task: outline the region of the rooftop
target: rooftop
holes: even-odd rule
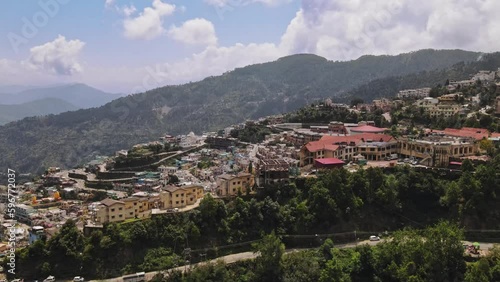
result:
[[[315,161],[323,165],[334,165],[345,164],[345,162],[337,158],[325,158],[321,159],[316,159]]]
[[[355,127],[350,129],[351,132],[357,132],[374,133],[382,133],[387,129],[383,128],[379,128],[374,126],[366,125],[361,126]]]

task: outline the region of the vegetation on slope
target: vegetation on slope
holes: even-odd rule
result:
[[[125,224],[110,224],[86,237],[79,233],[74,223],[68,222],[60,233],[45,242],[39,241],[27,248],[18,250],[16,254],[18,275],[25,278],[43,277],[50,274],[63,277],[70,277],[78,274],[94,278],[116,276],[126,273],[167,268],[184,261],[184,248],[193,248],[193,259],[199,258],[200,251],[207,254],[207,258],[223,255],[225,250],[238,251],[236,247],[221,247],[231,244],[256,240],[273,231],[280,236],[288,235],[286,243],[298,246],[310,246],[311,242],[298,235],[309,235],[361,231],[378,232],[398,230],[403,226],[425,227],[435,224],[440,220],[447,220],[469,229],[496,229],[500,222],[500,185],[498,175],[500,168],[500,157],[498,154],[491,165],[482,165],[474,169],[464,161],[465,171],[460,176],[442,175],[438,172],[418,172],[408,166],[385,171],[376,167],[351,173],[341,169],[322,174],[315,178],[300,178],[288,185],[269,186],[259,192],[256,197],[238,197],[226,203],[208,196],[201,203],[198,209],[190,213],[180,213],[158,216],[151,219]],[[400,254],[388,253],[383,262],[390,266],[394,259],[396,269],[408,267],[400,262]],[[384,269],[381,264],[379,272]]]
[[[476,60],[478,53],[455,50],[440,51],[424,50],[417,52],[395,56],[366,56],[350,62],[332,62],[313,55],[298,55],[286,57],[274,62],[240,68],[217,77],[209,77],[199,82],[176,86],[168,86],[115,100],[101,107],[45,117],[29,118],[0,127],[0,165],[13,168],[21,172],[32,172],[41,171],[48,166],[71,167],[78,165],[96,155],[107,155],[141,142],[156,139],[167,132],[173,134],[218,130],[226,126],[252,118],[291,111],[317,100],[338,95],[372,80],[391,76],[408,74],[428,70],[446,68],[458,62],[464,61],[468,62]]]

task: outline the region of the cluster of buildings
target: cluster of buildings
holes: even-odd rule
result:
[[[414,104],[418,107],[423,109],[425,113],[432,117],[439,117],[448,118],[457,114],[465,114],[467,110],[467,107],[462,105],[459,101],[461,97],[463,97],[462,93],[455,93],[443,95],[437,98],[428,97],[418,101]]]
[[[480,152],[480,140],[499,137],[498,133],[491,134],[487,129],[470,128],[454,129],[449,128],[441,131],[435,130],[428,130],[421,136],[405,136],[396,138],[383,133],[384,129],[378,129],[372,126],[364,126],[365,132],[356,132],[346,135],[324,134],[319,140],[307,142],[299,151],[300,166],[314,165],[323,167],[328,164],[335,166],[344,162],[364,160],[369,161],[380,161],[401,158],[412,158],[422,165],[442,167],[448,167],[450,162],[474,156]]]
[[[202,186],[195,185],[183,186],[176,186],[170,185],[163,188],[161,192],[148,194],[140,194],[134,197],[129,197],[117,200],[109,198],[103,200],[89,205],[88,210],[94,224],[100,224],[114,222],[120,222],[132,219],[141,219],[148,218],[155,214],[162,213],[160,211],[171,212],[194,205],[204,196],[204,190]]]

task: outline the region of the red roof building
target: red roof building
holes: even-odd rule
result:
[[[455,137],[468,137],[473,138],[477,140],[481,140],[484,138],[488,138],[490,134],[490,133],[487,129],[479,128],[469,128],[465,127],[460,129],[447,128],[442,131],[433,131],[433,132]]]
[[[314,160],[319,159],[323,159],[336,158],[344,160],[351,160],[355,155],[360,154],[364,156],[368,160],[382,160],[392,154],[396,153],[397,145],[397,141],[391,136],[383,134],[373,133],[361,133],[356,135],[344,136],[333,136],[325,135],[320,140],[310,142],[303,146],[299,154],[300,158],[300,165],[302,166],[315,164]]]
[[[351,133],[355,134],[364,133],[382,133],[386,130],[385,128],[381,128],[369,125],[363,125],[361,126],[355,127],[350,129]]]
[[[333,168],[340,168],[344,166],[345,164],[345,162],[337,158],[325,158],[323,159],[316,159],[315,162],[315,167],[318,168],[328,168],[326,169]]]

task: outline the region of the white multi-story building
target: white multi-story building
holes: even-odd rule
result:
[[[429,94],[431,90],[431,88],[420,88],[418,89],[412,89],[402,90],[398,92],[397,97],[400,99],[421,99],[429,96]]]

